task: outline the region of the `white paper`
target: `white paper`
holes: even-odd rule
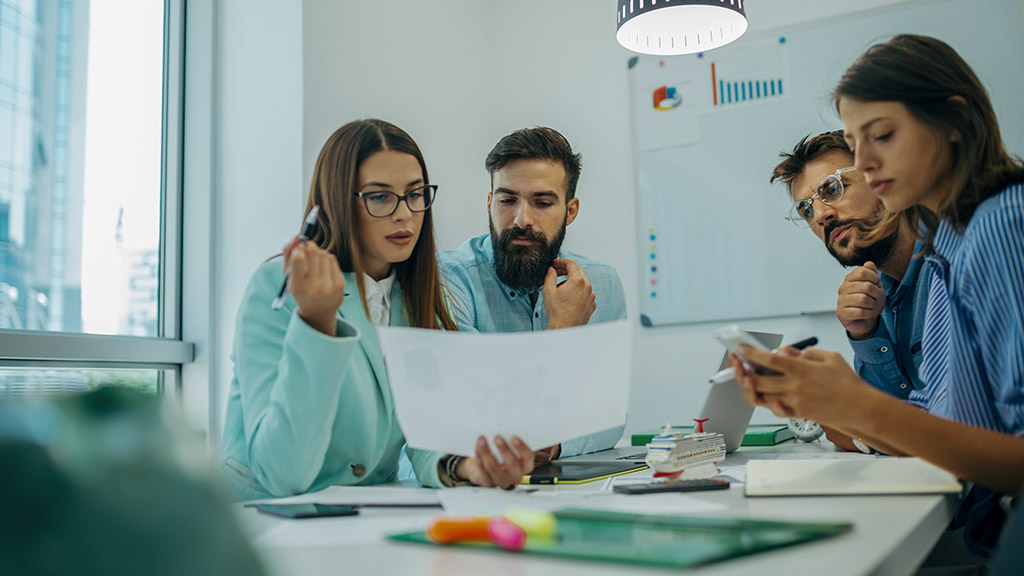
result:
[[[379,328],[378,335],[386,360],[397,417],[409,446],[471,457],[477,436],[519,436],[534,450],[625,424],[629,395],[631,331],[626,320],[551,331],[492,334],[467,333],[408,328]]]
[[[253,543],[259,548],[289,548],[304,549],[324,547],[371,545],[385,542],[390,534],[426,530],[432,517],[424,513],[413,516],[373,516],[361,515],[335,518],[309,519],[298,522],[284,521],[275,523],[266,531],[254,538]]]
[[[512,508],[524,508],[551,512],[569,508],[638,513],[665,514],[692,514],[716,512],[727,508],[724,504],[704,500],[699,497],[677,493],[638,495],[624,495],[598,489],[591,491],[576,490],[561,492],[543,490],[535,492],[516,491],[508,492],[493,489],[473,488],[459,488],[451,490],[443,490],[439,495],[446,514],[453,515],[487,515],[500,514]],[[651,478],[643,478],[643,482],[649,482]]]

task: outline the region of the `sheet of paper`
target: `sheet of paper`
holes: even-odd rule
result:
[[[276,499],[260,500],[259,503],[272,504],[287,504],[316,503],[334,505],[365,505],[370,504],[396,506],[435,506],[440,504],[437,490],[426,488],[414,488],[391,486],[331,486],[321,491]]]
[[[322,547],[368,545],[385,542],[387,536],[392,534],[426,529],[432,516],[424,514],[412,516],[372,516],[360,514],[356,516],[308,521],[280,521],[252,540],[256,548],[291,548],[304,549]]]
[[[519,436],[534,450],[622,425],[626,420],[629,391],[631,348],[631,331],[627,320],[552,331],[493,334],[466,333],[395,327],[377,329],[386,361],[398,420],[410,446],[471,457],[477,436]]]
[[[669,514],[693,514],[713,512],[726,509],[725,505],[703,500],[698,496],[690,496],[677,493],[642,495],[623,495],[599,489],[591,491],[574,490],[570,491],[506,491],[478,488],[459,488],[440,491],[440,498],[447,515],[487,515],[500,514],[511,508],[527,508],[536,510],[553,511],[569,508],[576,508],[636,513]]]

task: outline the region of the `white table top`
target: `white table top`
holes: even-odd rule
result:
[[[300,520],[278,519],[241,507],[238,512],[257,550],[273,573],[284,575],[351,574],[428,574],[442,576],[494,574],[523,576],[534,575],[557,576],[670,573],[672,569],[540,557],[524,554],[439,547],[384,540],[383,534],[422,530],[439,509],[362,509],[359,516]],[[726,491],[692,492],[685,495],[725,506],[720,512],[694,514],[704,516],[724,515],[754,519],[853,523],[852,532],[832,538],[709,565],[692,571],[710,575],[756,575],[760,576],[810,574],[832,576],[878,574],[906,575],[914,572],[950,521],[958,506],[957,495],[877,496],[745,498],[742,483],[736,482]],[[771,448],[742,448],[727,459],[725,466],[772,453],[813,457],[835,450],[829,443],[796,444],[789,442]],[[551,486],[544,489],[559,492],[597,489],[593,483],[573,486]]]

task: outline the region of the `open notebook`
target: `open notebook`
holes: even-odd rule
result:
[[[920,459],[908,458],[880,457],[873,459],[839,460],[752,460],[748,462],[745,489],[746,496],[861,495],[952,493],[961,492],[961,484],[955,476]]]

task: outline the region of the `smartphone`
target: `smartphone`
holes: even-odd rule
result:
[[[713,337],[717,340],[732,353],[737,355],[743,363],[745,369],[763,375],[781,375],[782,373],[764,367],[751,362],[737,353],[736,349],[742,343],[763,350],[768,350],[756,337],[734,324],[717,329],[712,333]]]
[[[642,484],[629,484],[612,487],[614,492],[625,494],[643,494],[669,492],[699,491],[728,489],[730,485],[729,481],[718,479],[688,479],[684,480],[675,480],[660,482],[653,482]]]
[[[284,504],[280,505],[264,504],[257,504],[254,506],[258,511],[269,514],[287,518],[309,518],[322,517],[349,516],[358,514],[358,510],[355,506],[341,505],[330,505],[311,503],[304,504]]]

